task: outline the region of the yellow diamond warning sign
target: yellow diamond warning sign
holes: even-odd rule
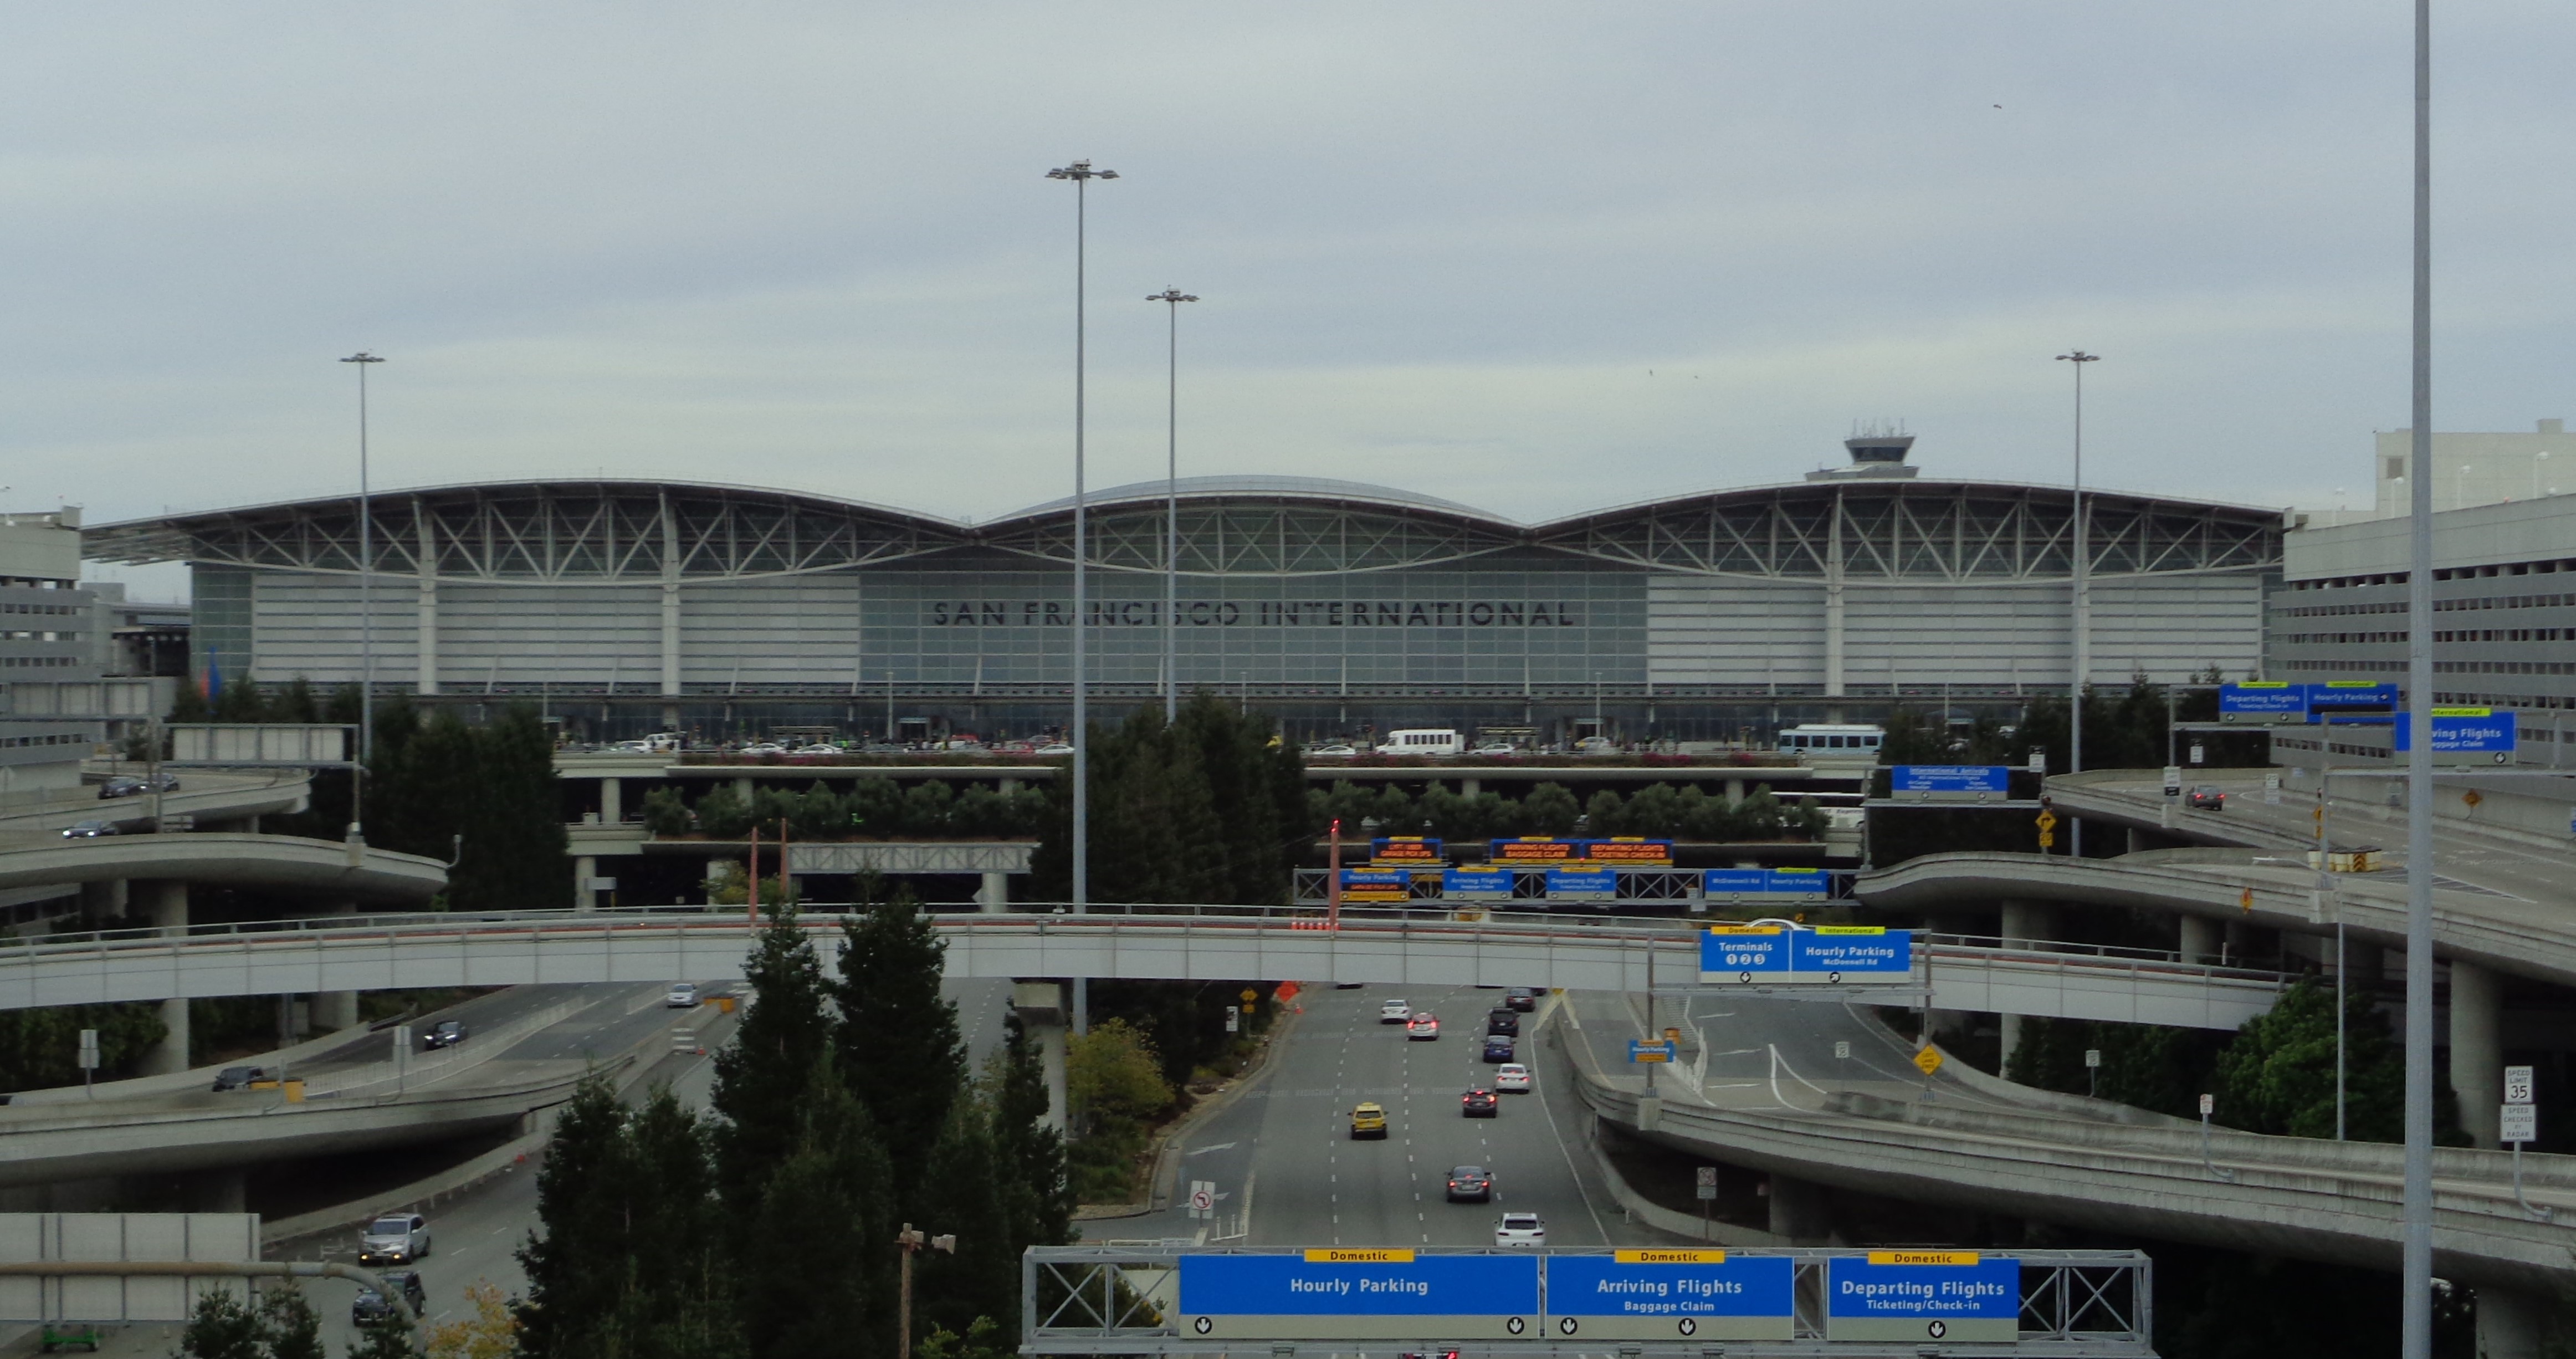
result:
[[[1937,1072],[1943,1063],[1943,1056],[1936,1047],[1927,1045],[1918,1050],[1913,1059],[1914,1064],[1928,1076]]]

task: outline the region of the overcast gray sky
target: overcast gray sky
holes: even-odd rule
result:
[[[618,4],[12,6],[0,57],[0,420],[11,508],[75,502],[101,520],[353,488],[352,350],[373,349],[378,487],[559,474],[687,477],[793,487],[984,519],[1070,489],[1073,191],[1041,173],[1083,156],[1124,176],[1091,192],[1093,485],[1161,474],[1164,308],[1143,297],[1171,283],[1205,297],[1182,314],[1184,470],[1339,475],[1428,491],[1529,519],[1669,492],[1777,480],[1834,460],[1855,419],[1904,419],[1927,472],[2048,481],[2066,477],[2070,346],[2088,347],[2088,481],[2261,504],[2368,504],[2370,432],[2405,423],[2410,6],[2402,0],[2118,4],[1823,0],[1756,4]],[[2437,428],[2518,429],[2573,408],[2576,5],[2446,2],[2437,6]]]

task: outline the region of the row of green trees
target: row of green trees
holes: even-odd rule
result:
[[[1541,781],[1516,800],[1489,791],[1467,796],[1435,784],[1416,796],[1393,784],[1363,787],[1344,780],[1307,794],[1309,820],[1320,834],[1338,818],[1346,841],[1361,837],[1366,820],[1377,820],[1379,835],[1425,835],[1460,841],[1530,835],[1640,836],[1716,842],[1748,842],[1819,838],[1828,821],[1813,797],[1786,806],[1763,784],[1737,800],[1692,785],[1650,784],[1626,796],[1606,789],[1581,802],[1561,784]]]
[[[962,837],[1018,838],[1035,835],[1046,821],[1047,793],[1032,786],[1006,790],[984,783],[970,784],[961,794],[945,780],[927,780],[906,791],[887,778],[864,778],[839,793],[820,779],[803,793],[763,787],[746,800],[729,784],[710,789],[692,807],[677,788],[656,789],[643,800],[640,819],[654,835],[675,836],[699,829],[714,839],[740,839],[755,825],[772,834],[783,824],[796,840],[823,840]]]
[[[2018,1083],[2073,1093],[2087,1093],[2089,1075],[2082,1058],[2088,1049],[2101,1052],[2101,1067],[2092,1073],[2098,1097],[2184,1118],[2197,1118],[2199,1095],[2214,1095],[2213,1122],[2265,1134],[2331,1139],[2335,1133],[2336,1002],[2333,985],[2311,978],[2300,980],[2266,1013],[2249,1020],[2234,1034],[2144,1025],[2028,1018],[2005,1075]],[[2351,1141],[2402,1142],[2404,1054],[2370,988],[2354,987],[2345,1001],[2345,1126]],[[2448,1083],[2436,1081],[2436,1139],[2445,1145],[2468,1145]]]
[[[2211,687],[2224,682],[2223,673],[2215,666],[2190,678],[2189,687],[2172,689],[2136,674],[2126,686],[2087,686],[2084,698],[2084,756],[2087,769],[2163,768],[2170,760],[2186,764],[2190,746],[2204,747],[2203,767],[2252,767],[2267,763],[2268,739],[2258,733],[2203,733],[2172,736],[2170,723],[2208,723],[2217,719],[2218,695]],[[1901,705],[1886,719],[1881,764],[1974,763],[2026,766],[2033,749],[2045,752],[2048,770],[2062,772],[2072,767],[2068,698],[2060,693],[2032,698],[2016,723],[2008,725],[1989,715],[1955,727],[1938,712]]]
[[[754,1001],[717,1063],[711,1115],[695,1115],[662,1090],[633,1110],[619,1104],[605,1080],[586,1081],[563,1115],[538,1184],[542,1230],[520,1252],[530,1280],[518,1342],[531,1359],[593,1359],[645,1355],[693,1359],[824,1359],[891,1354],[895,1337],[896,1234],[904,1223],[957,1236],[956,1254],[922,1254],[915,1263],[917,1334],[943,1330],[952,1353],[967,1337],[1017,1334],[1019,1253],[1027,1246],[1068,1241],[1071,1206],[1062,1138],[1045,1121],[1048,1102],[1038,1053],[1016,1025],[984,1071],[970,1073],[954,1007],[940,996],[943,946],[911,899],[899,894],[844,922],[835,980],[791,913],[774,911],[746,966]]]
[[[1202,690],[1167,724],[1158,708],[1141,709],[1114,728],[1094,728],[1090,735],[1089,878],[1092,898],[1106,901],[1285,904],[1294,868],[1312,843],[1301,757],[1267,722]],[[1032,871],[1041,899],[1064,900],[1071,884],[1070,789],[1051,789]]]
[[[444,860],[458,856],[445,899],[465,909],[549,909],[565,901],[566,836],[550,732],[532,704],[511,703],[488,723],[469,725],[453,706],[426,710],[407,695],[382,699],[375,707],[362,813],[370,846]],[[271,693],[243,680],[223,685],[211,698],[183,685],[171,719],[176,722],[303,723],[361,721],[357,687],[344,686],[324,695],[300,678]],[[269,819],[270,830],[336,841],[351,819],[350,787],[345,771],[318,771],[308,812]]]

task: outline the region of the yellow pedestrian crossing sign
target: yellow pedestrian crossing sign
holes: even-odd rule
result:
[[[1927,1044],[1918,1050],[1913,1059],[1914,1064],[1927,1076],[1935,1074],[1943,1063],[1942,1053],[1935,1047]]]

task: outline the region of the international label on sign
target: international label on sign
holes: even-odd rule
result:
[[[1622,1250],[1609,1254],[1567,1254],[1548,1257],[1546,1268],[1549,1335],[1561,1343],[1567,1340],[1791,1340],[1794,1309],[1794,1261],[1787,1256],[1730,1256],[1725,1250]]]
[[[1353,1248],[1308,1250],[1300,1253],[1184,1254],[1179,1261],[1177,1317],[1183,1337],[1228,1340],[1400,1340],[1435,1334],[1466,1340],[1501,1340],[1534,1334],[1540,1322],[1541,1259],[1535,1255],[1453,1255]]]
[[[2431,710],[2432,748],[2436,754],[2486,753],[2505,756],[2518,749],[2517,713],[2513,710],[2479,707],[2436,707]],[[2394,748],[2398,753],[2411,751],[2413,722],[2410,714],[2400,713],[2394,718]]]
[[[2017,1258],[1972,1252],[1886,1251],[1830,1258],[1826,1272],[1826,1340],[1830,1342],[1898,1342],[1931,1340],[1975,1344],[2009,1343],[2017,1341],[2021,1306],[2020,1264]]]

